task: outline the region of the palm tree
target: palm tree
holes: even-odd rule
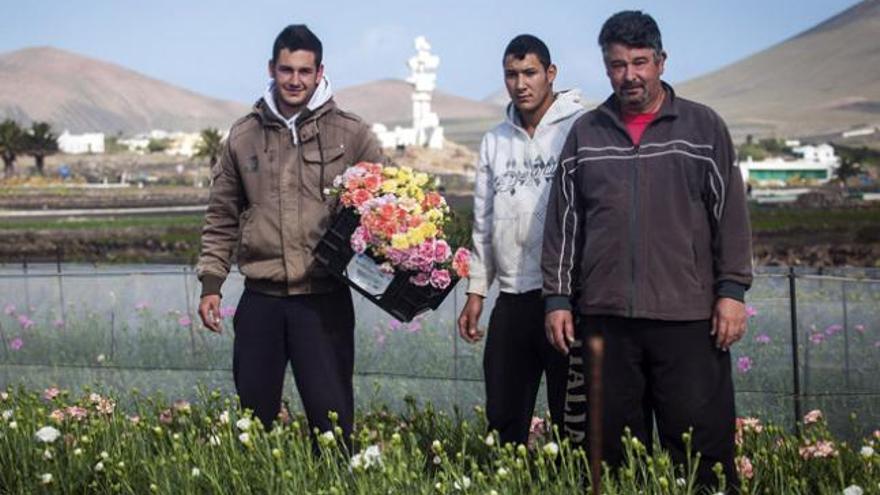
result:
[[[25,141],[25,153],[34,157],[37,172],[41,175],[45,175],[44,170],[44,161],[45,157],[58,152],[57,136],[52,131],[50,124],[43,122],[34,122],[26,136]]]
[[[197,146],[195,157],[207,158],[211,169],[218,161],[222,148],[222,136],[218,129],[214,128],[208,128],[201,131],[200,135],[201,139]]]
[[[11,177],[14,172],[14,163],[19,153],[21,153],[24,147],[25,134],[21,127],[14,121],[10,119],[5,119],[0,125],[0,155],[4,163],[4,177]]]

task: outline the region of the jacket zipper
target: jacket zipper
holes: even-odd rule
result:
[[[632,318],[635,312],[636,288],[636,267],[638,240],[638,210],[639,206],[638,195],[640,152],[640,145],[635,145],[636,156],[633,162],[632,181],[632,192],[630,222],[630,234],[631,278],[629,300],[628,316]]]

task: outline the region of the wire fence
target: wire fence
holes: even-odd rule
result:
[[[232,393],[232,316],[244,286],[241,275],[233,271],[223,288],[223,334],[217,335],[203,330],[197,316],[199,285],[192,268],[187,266],[55,264],[0,264],[0,386],[62,387],[76,390],[91,386],[125,394],[134,389],[171,398],[193,398],[197,385]],[[757,415],[791,427],[810,409],[823,409],[837,434],[860,435],[880,424],[880,270],[849,268],[824,270],[764,267],[758,270],[754,284],[747,296],[750,334],[732,349],[739,415]],[[356,320],[355,396],[360,407],[384,405],[399,409],[408,395],[448,410],[483,404],[482,344],[467,344],[457,337],[456,318],[466,298],[462,283],[436,311],[427,313],[409,323],[400,323],[355,294]],[[294,408],[300,405],[289,373],[285,393]],[[486,326],[496,294],[489,294],[481,324]],[[542,391],[539,396],[539,412],[547,406]]]

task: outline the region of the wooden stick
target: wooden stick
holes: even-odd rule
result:
[[[590,425],[589,444],[590,461],[592,484],[592,495],[601,495],[601,483],[602,467],[601,463],[602,453],[602,372],[604,349],[603,337],[598,333],[588,338],[591,355],[591,376],[590,380],[589,421]]]

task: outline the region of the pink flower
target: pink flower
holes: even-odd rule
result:
[[[413,320],[406,328],[405,330],[410,333],[416,333],[421,330],[422,326],[420,321],[418,320]]]
[[[223,318],[227,318],[232,317],[235,315],[236,309],[235,307],[229,306],[221,306],[220,311],[220,317]]]
[[[824,334],[820,332],[816,332],[811,334],[809,339],[813,344],[817,345],[822,344],[822,342],[826,339],[825,334]]]
[[[751,370],[753,363],[750,357],[746,356],[743,356],[737,359],[737,368],[740,373],[747,373]]]
[[[451,278],[448,270],[444,269],[432,271],[430,277],[430,284],[438,289],[445,289],[449,286],[451,282]]]
[[[747,307],[746,305],[746,313],[747,317],[753,317],[757,315],[758,313],[756,309],[752,306],[748,305]]]
[[[16,351],[20,350],[23,346],[23,341],[22,339],[17,337],[13,339],[10,343],[10,348],[15,351]]]
[[[803,419],[805,425],[813,424],[818,422],[823,419],[823,415],[820,410],[816,409],[817,410],[812,410],[805,415]]]
[[[142,302],[138,302],[135,306],[136,311],[142,311],[148,309],[149,307],[149,303],[144,301],[140,301]]]
[[[410,282],[417,286],[427,286],[430,282],[430,275],[424,272],[419,272],[414,275],[410,277]]]
[[[7,304],[4,308],[4,314],[8,316],[15,314],[16,308],[15,306],[11,304]]]
[[[833,442],[824,440],[820,440],[813,444],[808,443],[804,446],[799,448],[799,454],[806,460],[814,458],[824,458],[835,457],[839,454]]]
[[[747,456],[740,456],[736,458],[736,464],[737,470],[741,477],[748,479],[752,479],[754,474],[753,471],[753,467],[750,460]]]
[[[400,321],[396,319],[393,319],[389,321],[389,328],[391,331],[395,331],[399,330],[402,326],[403,325]]]
[[[767,334],[763,333],[755,337],[755,342],[762,344],[769,344],[771,341],[770,337]]]
[[[465,278],[469,276],[470,251],[464,248],[458,248],[453,257],[452,266],[459,278]]]
[[[548,426],[543,418],[533,416],[530,423],[528,441],[527,439],[528,448],[533,449],[543,440],[548,430]]]
[[[865,327],[863,324],[856,324],[854,327],[855,330],[861,333],[865,333],[866,328]]]
[[[178,320],[179,325],[183,327],[189,327],[192,323],[192,322],[191,318],[187,315],[182,315]]]
[[[53,325],[55,328],[60,329],[64,327],[64,320],[60,318],[58,318],[54,320]]]
[[[63,410],[61,409],[55,409],[50,413],[49,418],[56,423],[60,423],[64,421],[65,415]]]
[[[29,329],[33,327],[35,323],[34,321],[29,318],[25,315],[19,315],[17,319],[22,329]]]
[[[140,417],[137,415],[131,415],[133,416],[128,416],[128,418],[131,424],[135,425],[139,424],[140,420]]]
[[[165,409],[160,413],[159,418],[159,422],[167,425],[172,423],[173,419],[172,411],[169,409]]]
[[[441,239],[436,241],[434,245],[434,261],[438,263],[443,263],[449,260],[452,255],[452,252],[450,247],[446,241]]]
[[[843,326],[839,324],[835,324],[828,326],[825,331],[826,336],[832,336],[839,332],[843,331]]]
[[[366,229],[362,226],[357,227],[352,235],[350,242],[352,248],[356,253],[361,254],[365,252],[367,247],[367,234]]]
[[[86,418],[88,414],[87,410],[79,406],[71,406],[66,409],[67,415],[71,418],[77,421],[80,421]]]
[[[60,394],[60,390],[58,388],[54,387],[50,387],[50,388],[45,389],[42,396],[45,400],[50,401],[54,399]]]

